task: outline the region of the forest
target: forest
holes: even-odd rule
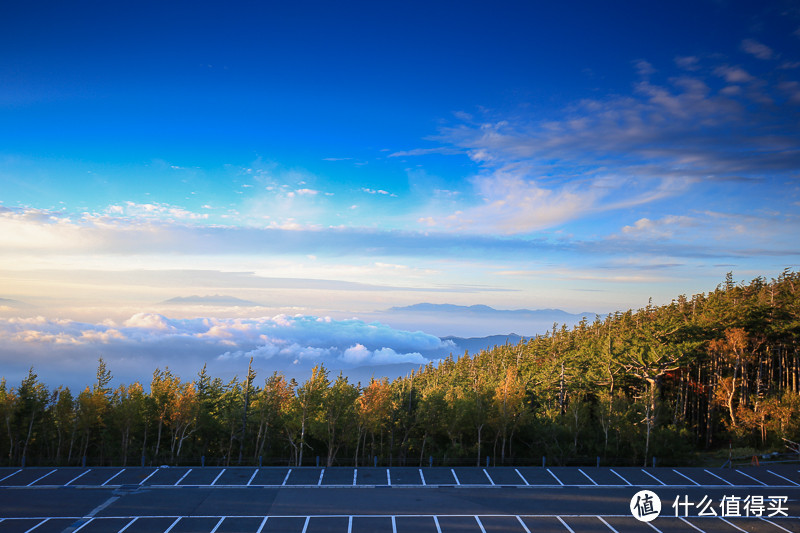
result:
[[[352,383],[318,365],[303,384],[277,373],[259,377],[252,371],[227,383],[209,375],[204,367],[189,381],[165,369],[155,369],[149,384],[135,383],[111,387],[112,372],[100,358],[94,383],[77,392],[62,386],[52,389],[39,380],[33,368],[18,386],[0,381],[0,465],[120,465],[205,464],[372,465],[484,464],[487,459],[494,465],[540,464],[544,455],[549,464],[628,464],[645,465],[655,456],[661,464],[692,464],[701,453],[732,448],[784,450],[785,440],[800,441],[800,275],[787,269],[775,279],[735,283],[731,274],[710,293],[676,297],[670,304],[614,313],[570,328],[555,326],[547,333],[473,354],[452,355],[395,380],[375,379],[366,384]]]

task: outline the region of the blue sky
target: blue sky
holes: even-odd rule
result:
[[[604,313],[712,289],[731,270],[737,280],[774,276],[800,263],[800,11],[794,2],[698,1],[661,4],[625,2],[437,2],[235,2],[221,3],[17,2],[0,7],[0,285],[1,341],[19,354],[58,340],[83,347],[86,359],[120,339],[107,331],[147,322],[160,332],[165,320],[238,320],[280,316],[332,317],[331,333],[354,317],[368,324],[379,310],[422,302]],[[386,362],[390,348],[409,361],[426,348],[375,344],[365,348],[357,329],[332,352],[343,361],[356,345],[370,351],[361,361]],[[256,302],[258,306],[163,307],[161,301],[190,296],[226,295]],[[414,328],[413,316],[402,325],[436,335],[464,334],[422,319]],[[503,333],[471,324],[464,329],[482,334]],[[106,336],[77,335],[74,331],[106,331]]]

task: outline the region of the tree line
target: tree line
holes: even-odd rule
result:
[[[111,388],[112,373],[100,358],[95,383],[76,393],[63,386],[50,390],[31,370],[17,387],[0,380],[0,463],[76,465],[88,457],[91,464],[108,465],[198,463],[203,456],[216,464],[313,464],[319,457],[323,465],[426,465],[432,456],[437,464],[469,463],[522,464],[546,456],[558,465],[599,456],[605,463],[646,463],[655,455],[663,462],[689,462],[698,451],[734,445],[766,450],[783,448],[783,439],[800,440],[800,274],[786,270],[776,279],[757,278],[748,283],[734,283],[731,275],[711,293],[677,298],[669,304],[619,312],[567,328],[554,326],[548,333],[479,352],[448,357],[393,380],[375,378],[365,385],[350,383],[345,375],[333,376],[321,365],[301,384],[276,372],[262,380],[249,368],[246,376],[225,382],[208,374],[205,367],[189,382],[165,369],[156,369],[147,388],[140,382]]]

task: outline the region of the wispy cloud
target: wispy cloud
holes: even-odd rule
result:
[[[436,228],[484,233],[523,234],[557,226],[595,213],[643,205],[685,194],[699,183],[790,178],[800,166],[800,137],[795,126],[800,115],[796,107],[775,107],[776,102],[794,103],[800,97],[794,80],[771,81],[767,75],[760,79],[739,66],[724,64],[702,68],[696,57],[679,57],[676,62],[694,75],[682,75],[657,82],[650,79],[657,69],[643,59],[634,65],[642,78],[628,95],[583,100],[562,111],[560,118],[544,120],[531,116],[500,117],[478,124],[471,121],[442,128],[437,140],[463,151],[483,169],[472,181],[478,202],[471,205],[463,203],[448,214],[419,217],[422,224]],[[747,49],[765,56],[768,52],[748,40]]]
[[[741,49],[747,53],[759,59],[766,60],[772,59],[774,54],[773,50],[769,47],[753,39],[744,39],[741,44]]]

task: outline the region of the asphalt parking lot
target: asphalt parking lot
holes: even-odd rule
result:
[[[300,533],[325,532],[507,532],[684,531],[743,531],[800,533],[800,472],[796,465],[730,469],[675,468],[573,468],[567,467],[427,468],[195,467],[143,468],[0,468],[0,532],[154,532],[171,533],[275,532]],[[661,514],[650,523],[634,519],[630,507],[632,498],[639,490],[650,490],[662,500]]]

